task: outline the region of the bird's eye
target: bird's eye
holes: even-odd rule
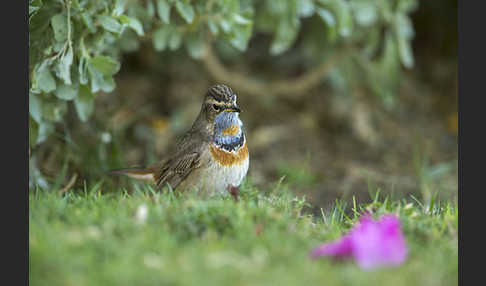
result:
[[[215,104],[213,104],[213,108],[217,111],[221,110],[220,109],[220,106],[219,106]]]

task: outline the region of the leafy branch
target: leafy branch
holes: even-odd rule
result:
[[[416,0],[377,1],[373,0],[303,0],[269,1],[218,0],[202,1],[180,0],[155,0],[139,1],[117,0],[29,0],[29,63],[30,81],[29,104],[29,131],[31,146],[41,143],[53,133],[55,124],[62,121],[68,109],[68,104],[73,104],[80,120],[87,121],[94,111],[94,101],[98,92],[112,92],[115,88],[114,75],[121,69],[119,59],[123,52],[136,50],[140,40],[150,40],[156,51],[185,49],[188,55],[204,64],[214,78],[232,85],[238,90],[257,95],[299,95],[320,83],[329,73],[345,68],[344,59],[350,54],[359,59],[354,64],[360,67],[345,70],[347,82],[353,79],[366,81],[377,94],[385,94],[388,87],[382,87],[383,79],[397,73],[401,64],[408,69],[414,65],[410,44],[414,30],[407,15],[416,8]],[[321,63],[297,78],[273,81],[264,83],[228,69],[223,65],[213,50],[213,42],[229,44],[239,54],[247,50],[249,39],[257,33],[272,38],[269,48],[270,55],[279,55],[292,48],[300,34],[308,56]],[[304,20],[314,22],[309,30],[301,31]]]

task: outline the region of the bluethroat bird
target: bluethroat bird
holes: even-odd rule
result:
[[[110,171],[115,174],[122,174],[132,178],[151,181],[162,188],[168,185],[174,190],[180,191],[195,189],[202,194],[210,195],[229,193],[238,200],[239,186],[246,175],[249,167],[249,153],[242,122],[239,117],[240,109],[237,104],[237,96],[231,88],[222,84],[217,84],[209,88],[206,94],[198,116],[190,129],[174,147],[174,152],[164,160],[144,169],[131,168]]]

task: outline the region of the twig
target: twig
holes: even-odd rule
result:
[[[72,187],[76,181],[78,175],[77,174],[76,172],[74,175],[73,173],[73,175],[68,183],[65,187],[60,190],[59,189],[59,193],[63,194],[64,193],[70,189]]]

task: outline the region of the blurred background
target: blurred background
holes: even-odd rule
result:
[[[82,14],[106,13],[93,1],[76,1],[81,8],[69,7],[73,25],[74,62],[72,69],[73,84],[83,89],[81,67],[85,45],[91,56],[108,55],[121,63],[121,69],[113,75],[115,88],[93,88],[94,77],[91,72],[92,105],[88,118],[83,118],[82,100],[53,110],[61,116],[43,121],[50,91],[60,103],[64,96],[39,85],[41,92],[31,89],[29,108],[31,115],[30,136],[44,137],[32,144],[29,168],[30,186],[55,189],[70,183],[80,187],[104,179],[103,192],[118,191],[122,188],[131,189],[133,184],[127,180],[115,180],[102,174],[105,170],[133,166],[146,166],[164,158],[167,148],[191,126],[199,111],[204,94],[213,83],[226,83],[237,92],[251,155],[248,182],[262,189],[270,188],[281,180],[297,195],[304,196],[315,207],[327,207],[338,199],[350,200],[354,195],[360,203],[370,200],[369,190],[377,190],[398,199],[411,195],[427,201],[436,195],[441,199],[457,198],[457,1],[341,1],[124,1],[126,18],[137,19],[140,27],[125,19],[129,28],[113,36],[109,23],[98,17],[93,20],[93,28],[109,30],[90,32]],[[30,20],[31,54],[34,49],[45,50],[40,41],[32,42],[36,35],[35,22],[49,1],[33,6],[39,8]],[[30,55],[32,79],[31,86],[36,84],[36,73],[41,69],[44,55]],[[44,99],[43,112],[38,121],[31,105]],[[108,14],[124,22],[115,12],[119,1],[109,1]],[[66,6],[52,2],[55,13],[67,14]],[[96,47],[99,35],[103,35],[104,48]],[[233,20],[228,21],[224,14],[231,12]],[[54,28],[53,37],[59,40],[59,34]]]

